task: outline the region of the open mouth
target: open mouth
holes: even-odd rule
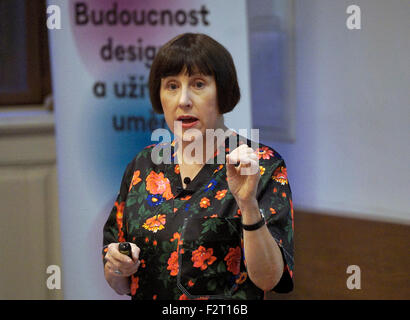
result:
[[[182,122],[182,127],[184,127],[185,128],[194,126],[199,120],[195,116],[185,115],[177,118],[177,120]]]
[[[194,122],[198,120],[197,118],[193,116],[188,116],[188,115],[186,116],[182,116],[178,117],[178,119],[176,120],[182,121],[184,123],[190,123]]]

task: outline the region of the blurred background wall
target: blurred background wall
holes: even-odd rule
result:
[[[410,34],[404,30],[410,30],[410,4],[406,1],[359,0],[355,1],[295,1],[295,66],[296,88],[295,143],[270,143],[280,151],[286,160],[295,204],[295,291],[289,295],[274,295],[276,299],[410,299],[410,261],[408,251],[410,240],[410,169],[408,164],[410,157],[409,139],[410,135],[410,60],[407,53],[410,49]],[[346,29],[346,7],[356,3],[361,9],[361,30]],[[349,290],[346,285],[348,265],[360,266],[362,281],[360,290]]]
[[[295,10],[296,46],[295,50],[296,100],[297,110],[295,116],[296,139],[294,143],[283,143],[271,142],[283,155],[287,162],[296,204],[300,207],[329,212],[339,212],[355,216],[367,216],[373,219],[410,222],[410,203],[409,190],[410,174],[408,162],[410,155],[409,139],[410,135],[410,60],[407,53],[410,49],[410,35],[405,31],[410,29],[410,6],[408,1],[384,1],[380,0],[338,1],[315,0],[311,1],[297,1]],[[361,30],[348,30],[346,26],[346,8],[353,3],[361,7]]]

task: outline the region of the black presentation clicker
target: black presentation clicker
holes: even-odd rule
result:
[[[127,242],[123,242],[119,244],[119,252],[125,255],[126,255],[132,259],[131,247],[129,243]]]

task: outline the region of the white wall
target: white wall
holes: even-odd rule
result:
[[[388,221],[410,223],[410,58],[410,2],[406,0],[358,0],[350,1],[308,0],[296,0],[296,143],[267,142],[285,157],[296,207],[356,216]],[[346,8],[351,4],[360,5],[362,29],[350,31],[346,27]]]

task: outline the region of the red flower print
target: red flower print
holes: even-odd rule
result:
[[[141,181],[142,181],[139,176],[140,175],[140,171],[138,170],[136,170],[133,175],[133,176],[132,180],[130,184],[129,191],[133,188],[132,187],[139,183]]]
[[[293,203],[291,199],[289,199],[291,212],[292,226],[292,230],[294,230],[294,214]]]
[[[238,275],[240,271],[241,250],[241,249],[238,245],[236,248],[229,248],[229,253],[225,256],[224,261],[226,261],[227,265],[227,270],[231,272],[235,275]]]
[[[228,190],[226,189],[222,190],[218,190],[216,195],[215,196],[216,199],[220,200],[225,197],[226,194]]]
[[[177,174],[180,174],[180,168],[179,164],[176,164],[174,168],[174,172]]]
[[[202,296],[200,297],[192,300],[210,300],[209,299],[209,297],[207,296]],[[190,300],[192,299],[190,299],[184,294],[182,294],[179,298],[179,300]]]
[[[211,248],[206,249],[205,247],[201,246],[198,249],[192,252],[192,256],[191,260],[194,262],[193,266],[199,268],[203,271],[204,270],[216,260],[216,257],[212,255],[213,253],[213,249]]]
[[[173,234],[173,238],[170,239],[170,242],[177,241],[177,247],[176,252],[180,252],[182,255],[184,252],[184,250],[183,249],[179,250],[179,246],[183,244],[183,241],[180,240],[180,234],[177,232]]]
[[[238,284],[241,284],[245,282],[247,278],[247,272],[242,272],[239,277],[240,278],[237,278],[235,282]]]
[[[147,176],[146,181],[146,190],[152,194],[161,194],[166,200],[170,200],[173,196],[171,189],[170,183],[168,179],[164,177],[164,175],[161,171],[158,175],[155,171],[151,171],[149,175]]]
[[[131,279],[132,279],[130,288],[131,290],[131,294],[134,295],[135,295],[136,292],[139,287],[139,277],[132,276]]]
[[[222,169],[223,168],[223,164],[220,164],[217,169],[214,170],[214,174],[215,173]]]
[[[284,167],[278,167],[274,172],[272,176],[272,179],[282,184],[283,185],[288,184],[287,171],[288,170]]]
[[[175,252],[172,252],[170,257],[168,260],[168,265],[167,270],[168,270],[172,271],[170,273],[171,276],[176,276],[178,273],[179,266],[178,263],[178,255],[177,251],[173,251]]]
[[[269,208],[269,209],[271,213],[272,214],[276,214],[277,213],[275,209],[271,208]]]
[[[285,268],[286,271],[287,269],[289,273],[291,278],[293,278],[293,274],[292,269],[291,271],[288,265],[286,265]]]
[[[155,233],[159,230],[165,229],[164,228],[164,226],[166,222],[166,215],[156,215],[152,217],[147,219],[143,225],[143,229],[144,228]]]
[[[119,232],[118,233],[118,242],[125,242],[124,233],[122,229],[123,227],[123,211],[125,206],[125,202],[124,201],[118,204],[118,202],[114,202],[116,203],[114,204],[117,209],[116,216],[116,220]]]
[[[200,203],[200,207],[205,208],[209,207],[210,205],[210,200],[207,198],[205,197],[201,199]]]
[[[258,148],[257,151],[258,159],[269,159],[274,156],[273,151],[267,147],[260,147],[262,148]]]
[[[181,245],[182,243],[182,241],[180,239],[180,234],[177,232],[176,231],[173,235],[173,236],[170,240],[170,242],[172,242],[176,240],[178,241],[177,244],[177,245]]]

